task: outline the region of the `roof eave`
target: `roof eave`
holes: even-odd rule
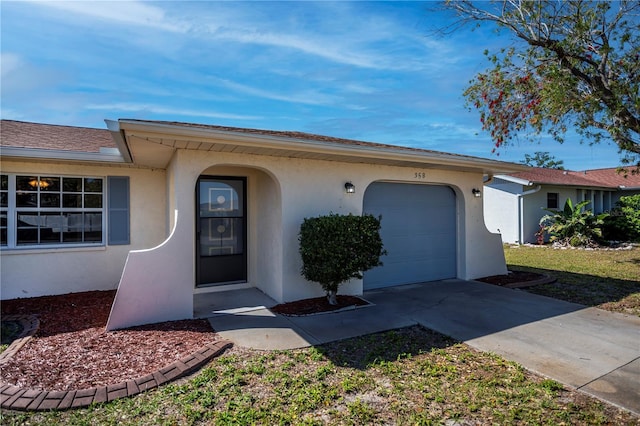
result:
[[[493,174],[500,173],[513,173],[528,170],[528,166],[494,160],[443,153],[433,151],[409,150],[398,147],[369,145],[365,144],[349,145],[337,142],[306,139],[292,137],[288,138],[272,135],[183,126],[163,123],[144,122],[136,120],[122,119],[118,121],[120,130],[127,132],[146,132],[184,137],[190,137],[229,142],[234,142],[245,146],[270,147],[288,150],[303,150],[309,152],[328,152],[365,159],[370,158],[386,158],[414,163],[418,162],[429,163],[480,171]]]
[[[12,147],[5,147],[0,147],[0,155],[4,158],[21,158],[28,159],[51,160],[87,162],[118,163],[124,163],[125,159],[121,155],[117,155],[105,153],[85,152],[58,150],[38,149],[34,148]]]
[[[531,181],[507,175],[499,174],[501,175],[497,175],[493,178],[496,178],[507,181],[525,186],[533,186],[536,182]],[[529,166],[524,166],[527,167]]]
[[[125,138],[124,131],[120,127],[119,121],[105,119],[108,131],[110,132],[115,144],[120,152],[125,163],[129,163],[133,162],[131,154]]]

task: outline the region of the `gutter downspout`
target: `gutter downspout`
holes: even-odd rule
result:
[[[519,244],[524,244],[524,202],[523,200],[525,196],[539,192],[541,189],[541,185],[537,185],[536,188],[526,191],[521,194],[518,194],[518,216]]]

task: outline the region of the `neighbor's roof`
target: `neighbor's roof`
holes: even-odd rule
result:
[[[8,120],[0,120],[0,146],[5,147],[24,148],[95,153],[99,153],[101,148],[117,148],[110,132],[106,129],[101,129],[45,124]]]
[[[542,184],[566,186],[596,187],[605,188],[640,188],[640,174],[636,173],[632,173],[633,168],[629,167],[620,173],[618,168],[611,168],[577,171],[573,171],[542,168],[532,168],[529,170],[512,174],[498,176],[499,178],[512,181],[526,185]]]

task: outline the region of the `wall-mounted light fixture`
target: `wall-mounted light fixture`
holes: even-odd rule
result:
[[[344,186],[346,193],[350,194],[355,193],[355,185],[354,185],[350,182],[346,182]]]
[[[472,191],[472,195],[473,193],[474,197],[479,198],[483,195],[482,194],[480,190],[476,188],[473,188]]]

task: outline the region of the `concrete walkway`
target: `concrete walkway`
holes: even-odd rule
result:
[[[266,307],[276,305],[274,301],[256,289],[198,295],[195,301],[197,317],[208,317],[213,327],[222,337],[242,346],[260,349],[287,349],[304,347],[417,324],[460,340],[479,350],[496,353],[529,369],[640,415],[640,318],[627,316],[478,282],[457,280],[447,280],[367,292],[363,297],[374,305],[346,311],[302,317],[286,317],[272,314]]]

